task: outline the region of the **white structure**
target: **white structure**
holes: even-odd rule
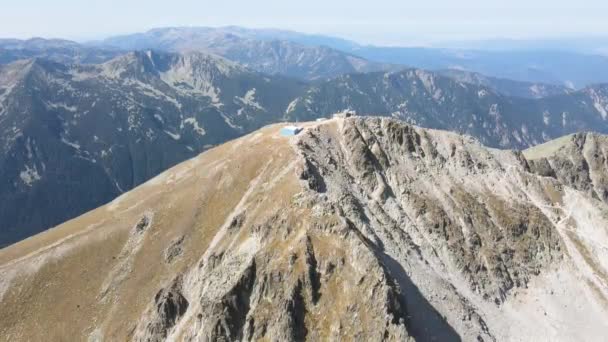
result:
[[[280,134],[283,136],[294,136],[296,135],[302,131],[302,128],[297,126],[285,126],[280,130]]]

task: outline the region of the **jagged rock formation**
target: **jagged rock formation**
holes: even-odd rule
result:
[[[0,336],[6,340],[126,340],[149,341],[174,340],[415,340],[420,341],[599,340],[608,328],[608,255],[604,247],[608,239],[608,203],[599,199],[606,170],[600,166],[608,147],[605,136],[580,135],[524,153],[485,148],[473,139],[446,132],[422,129],[391,119],[355,117],[308,124],[300,135],[292,138],[280,137],[278,124],[206,152],[171,169],[99,209],[0,251]],[[554,169],[579,153],[581,147],[590,166],[587,173],[575,166],[562,176]]]
[[[543,176],[552,177],[573,188],[587,193],[591,197],[608,203],[608,180],[606,172],[608,168],[608,139],[604,136],[600,136],[596,134],[586,134],[580,133],[559,139],[549,143],[541,145],[526,151],[526,155],[530,161],[530,165],[533,171]]]

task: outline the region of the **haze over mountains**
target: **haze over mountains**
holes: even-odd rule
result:
[[[444,41],[430,45],[442,48],[453,48],[475,50],[505,51],[524,50],[563,51],[569,51],[592,55],[601,55],[608,56],[608,38],[596,35],[586,36],[578,36],[546,38],[510,39],[503,38],[501,39],[483,39],[475,41]]]
[[[206,28],[172,28],[152,30],[145,33],[109,38],[103,41],[99,45],[119,48],[124,50],[141,49],[152,49],[176,52],[191,51],[201,51],[217,54],[258,71],[271,74],[279,74],[312,80],[322,78],[334,77],[340,74],[391,69],[388,65],[372,62],[356,56],[319,44],[314,43],[318,38],[311,37],[308,44],[302,44],[304,35],[291,34],[281,31],[253,31],[232,27],[222,29]],[[330,43],[332,40],[319,38],[322,43]],[[291,36],[296,36],[301,39],[290,40]]]
[[[0,64],[4,64],[23,59],[34,58],[43,58],[64,63],[101,63],[117,56],[125,52],[114,49],[96,48],[82,45],[73,41],[58,39],[51,39],[33,38],[28,40],[8,39],[0,39]]]
[[[247,47],[251,50],[251,40],[264,42],[270,46],[251,52],[259,60],[259,56],[280,55],[282,50],[270,43],[277,45],[279,41],[289,42],[314,48],[325,46],[347,54],[352,54],[377,63],[385,63],[415,67],[432,70],[453,69],[466,70],[500,78],[506,78],[520,81],[564,85],[573,88],[579,88],[596,83],[608,82],[608,57],[558,47],[550,49],[508,49],[500,51],[496,50],[430,48],[408,47],[391,47],[369,46],[338,38],[315,35],[307,35],[295,32],[276,30],[249,30],[237,27],[210,28],[184,27],[176,27],[151,30],[147,32],[109,38],[102,42],[98,46],[113,46],[125,49],[159,49],[177,51],[196,49],[208,50],[245,63],[250,62]],[[268,59],[264,59],[266,65],[271,64]],[[271,67],[264,72],[274,72]],[[227,51],[223,51],[226,47],[232,47]]]
[[[343,73],[385,70],[394,70],[400,66],[416,67],[436,71],[450,69],[481,73],[488,76],[526,82],[545,83],[573,88],[581,88],[589,85],[608,81],[608,57],[600,53],[604,46],[599,39],[580,40],[580,44],[565,40],[557,40],[552,44],[539,44],[535,46],[525,40],[519,45],[512,41],[506,42],[502,50],[497,48],[498,42],[463,45],[459,48],[388,47],[364,45],[337,37],[305,34],[291,31],[270,29],[249,29],[233,26],[216,28],[204,27],[175,27],[154,29],[146,32],[113,37],[80,45],[73,42],[58,40],[44,42],[40,38],[25,42],[12,39],[0,40],[1,63],[19,58],[41,56],[61,58],[64,63],[67,57],[72,56],[73,60],[86,62],[107,60],[123,51],[151,49],[177,52],[195,50],[218,54],[262,72],[284,74],[295,77],[310,79],[333,77]],[[87,56],[95,46],[97,57]],[[53,55],[53,49],[61,51]],[[590,48],[580,48],[581,44]]]

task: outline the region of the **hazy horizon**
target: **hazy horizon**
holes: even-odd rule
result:
[[[500,36],[471,38],[447,38],[423,39],[414,37],[393,42],[367,41],[326,32],[309,32],[281,27],[253,27],[234,24],[217,26],[205,25],[183,25],[157,26],[130,31],[110,33],[84,37],[49,35],[11,36],[4,36],[0,35],[0,39],[11,39],[26,40],[39,38],[44,39],[59,39],[73,41],[79,43],[92,43],[108,38],[146,32],[157,29],[180,28],[212,28],[219,29],[231,27],[256,30],[275,30],[335,38],[353,42],[362,45],[394,47],[400,47],[459,48],[497,49],[495,45],[505,43],[504,50],[525,48],[536,42],[545,44],[534,47],[546,49],[565,42],[569,43],[564,50],[572,50],[578,46],[593,45],[594,41],[600,42],[602,46],[593,46],[594,48],[601,47],[592,52],[608,54],[608,34],[598,35],[589,35],[575,34],[555,36],[513,37]]]
[[[169,6],[157,0],[148,1],[136,0],[126,3],[116,0],[94,0],[86,2],[71,0],[58,0],[51,3],[38,0],[24,0],[5,4],[0,15],[0,37],[24,39],[33,37],[69,39],[79,41],[102,39],[109,36],[141,32],[160,27],[203,26],[209,27],[238,26],[250,28],[272,28],[333,36],[351,40],[364,44],[387,45],[426,45],[457,41],[573,39],[579,37],[608,37],[608,26],[604,22],[603,14],[608,10],[608,3],[597,0],[587,0],[575,2],[538,0],[532,6],[529,1],[517,0],[504,4],[492,4],[479,0],[466,0],[455,3],[444,0],[431,0],[423,4],[391,0],[377,0],[371,10],[368,3],[360,1],[332,1],[311,0],[305,3],[287,3],[274,0],[263,0],[252,3],[241,0],[217,2],[186,0],[175,0]]]

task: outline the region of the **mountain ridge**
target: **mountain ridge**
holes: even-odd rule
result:
[[[280,137],[281,124],[270,126],[239,139],[217,147],[171,169],[107,205],[32,238],[0,251],[0,300],[6,309],[0,312],[1,335],[11,339],[70,338],[154,340],[193,338],[253,340],[263,338],[287,340],[317,339],[456,340],[499,340],[525,338],[593,339],[603,335],[606,319],[587,320],[588,315],[608,317],[607,284],[604,245],[607,204],[554,178],[536,173],[522,152],[488,149],[469,137],[412,126],[390,118],[353,118],[330,119],[320,123],[303,123],[304,131],[294,138]],[[605,164],[608,148],[607,136],[592,135],[587,155]],[[568,159],[572,154],[560,148],[556,155]],[[38,303],[35,310],[28,310],[30,301]],[[53,298],[63,298],[59,307]]]
[[[323,113],[351,110],[385,116],[392,116],[424,127],[449,130],[478,137],[485,145],[506,148],[526,148],[572,132],[590,130],[606,133],[606,100],[608,96],[606,85],[589,87],[579,91],[537,99],[510,97],[496,93],[490,88],[462,82],[424,70],[408,69],[400,72],[382,72],[345,75],[321,84],[314,85],[302,96],[293,101],[286,113],[287,118],[312,119]]]
[[[168,168],[212,146],[279,119],[290,100],[303,85],[293,80],[257,74],[218,57],[206,57],[200,54],[184,56],[157,54],[150,52],[136,52],[99,65],[65,65],[41,59],[0,67],[0,80],[7,82],[0,85],[0,125],[4,155],[0,163],[0,172],[5,181],[0,188],[2,222],[2,244],[30,235],[32,229],[36,231],[51,226],[99,205]],[[54,196],[67,196],[71,193],[81,193],[87,197],[73,201],[53,201]],[[78,190],[79,185],[88,189]]]
[[[506,96],[515,97],[535,98],[536,99],[574,92],[576,90],[563,86],[548,84],[521,82],[487,76],[477,73],[460,70],[452,69],[450,70],[437,71],[438,74],[450,77],[461,82],[486,87],[491,89],[495,92]]]
[[[324,35],[309,35],[282,31],[249,29],[240,27],[222,27],[218,28],[204,27],[175,27],[173,28],[162,28],[129,36],[119,36],[113,42],[122,41],[127,48],[140,47],[152,47],[148,45],[137,45],[137,38],[141,38],[149,44],[163,42],[163,32],[169,32],[168,36],[172,39],[179,37],[180,30],[184,32],[179,43],[188,45],[188,41],[197,33],[205,41],[211,37],[226,37],[221,45],[230,45],[239,40],[256,40],[261,43],[271,40],[287,40],[311,47],[325,46],[347,54],[352,54],[371,62],[383,64],[389,67],[393,65],[407,66],[437,71],[448,69],[464,70],[495,77],[535,83],[545,83],[579,89],[591,84],[608,82],[608,75],[603,71],[608,69],[608,57],[601,55],[590,55],[573,51],[552,51],[540,49],[518,49],[511,51],[447,48],[411,47],[390,47],[367,45]]]
[[[222,28],[218,29],[210,28],[173,27],[154,29],[146,32],[110,38],[94,44],[98,46],[110,46],[125,50],[157,49],[173,52],[200,51],[220,55],[260,72],[271,74],[277,74],[311,80],[331,78],[341,74],[374,70],[395,69],[399,67],[385,64],[371,62],[350,53],[340,51],[324,45],[307,45],[284,38],[289,38],[291,34],[272,31],[279,34],[278,38],[268,36],[261,39],[257,34],[232,28]]]

